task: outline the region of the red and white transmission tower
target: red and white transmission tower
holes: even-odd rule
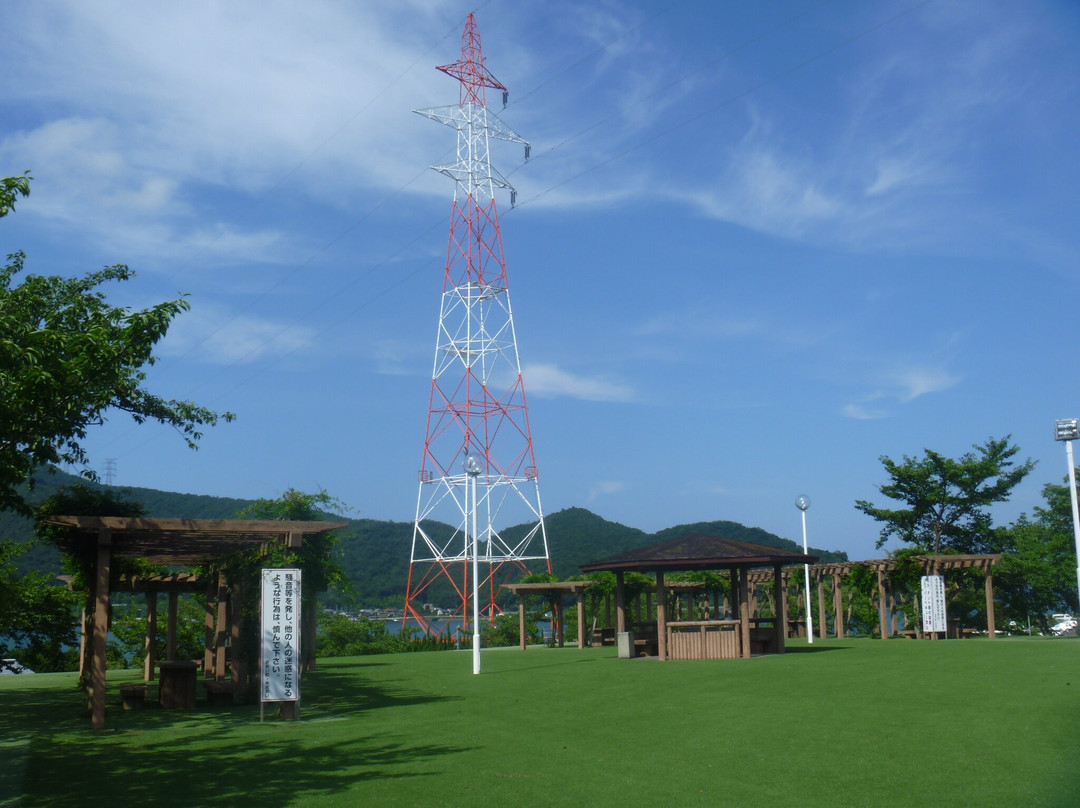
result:
[[[479,35],[472,13],[466,20],[459,62],[436,68],[460,81],[460,103],[416,112],[457,130],[457,161],[433,168],[456,181],[442,295],[405,605],[405,614],[431,630],[422,608],[435,582],[448,581],[457,599],[455,615],[468,626],[472,609],[471,552],[475,543],[479,587],[478,606],[489,620],[495,618],[498,587],[507,578],[539,562],[550,572],[548,548],[494,192],[496,188],[510,190],[512,205],[517,193],[489,161],[490,139],[523,143],[527,160],[530,145],[486,108],[486,89],[502,90],[504,107],[508,90],[485,68]],[[470,507],[469,488],[477,492]]]

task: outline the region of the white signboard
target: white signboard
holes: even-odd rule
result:
[[[922,577],[922,608],[923,632],[946,632],[946,626],[945,585],[943,576],[936,575]]]
[[[261,656],[260,701],[299,701],[299,681],[301,610],[301,571],[297,569],[263,569],[261,595]]]

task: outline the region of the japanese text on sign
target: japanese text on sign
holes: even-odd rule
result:
[[[261,658],[260,701],[299,701],[300,602],[301,574],[300,569],[263,569],[262,574],[261,611]]]
[[[922,606],[923,632],[946,632],[946,608],[944,578],[938,574],[930,576],[922,576]]]

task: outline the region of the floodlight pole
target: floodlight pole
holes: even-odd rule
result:
[[[804,584],[807,630],[808,643],[813,645],[814,637],[814,629],[812,613],[809,568],[808,561],[804,565]],[[796,507],[801,511],[804,555],[808,555],[806,513],[811,504],[809,497],[802,495],[796,499]]]
[[[1077,575],[1078,591],[1080,591],[1080,508],[1078,504],[1072,441],[1080,436],[1080,423],[1075,419],[1065,419],[1056,421],[1055,439],[1065,443],[1068,467],[1069,487],[1070,492],[1074,533],[1074,540],[1077,557]]]
[[[478,550],[477,509],[477,495],[476,480],[481,470],[474,456],[469,456],[466,465],[466,471],[469,486],[466,490],[467,519],[471,517],[472,547],[473,599],[473,672],[475,676],[481,672],[481,661],[480,650],[481,644],[479,616]],[[469,488],[471,488],[471,506],[469,506]]]

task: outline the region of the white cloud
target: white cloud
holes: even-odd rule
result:
[[[271,203],[274,196],[308,195],[326,204],[348,208],[365,190],[399,190],[452,143],[447,133],[414,118],[409,107],[456,97],[455,84],[431,69],[416,41],[439,42],[452,55],[457,39],[440,40],[449,18],[435,3],[411,7],[311,2],[302,7],[284,2],[218,4],[197,0],[177,7],[103,1],[90,5],[76,2],[33,5],[5,13],[7,28],[20,30],[18,69],[0,77],[0,91],[22,114],[7,117],[7,135],[0,144],[2,162],[31,168],[36,177],[34,215],[80,225],[109,245],[135,235],[132,218],[169,215],[171,228],[154,234],[188,248],[185,217],[211,209],[203,198],[209,189],[235,195],[228,216],[239,222],[246,193]],[[240,233],[240,224],[221,224],[232,234]],[[52,109],[65,110],[64,118],[47,118]],[[400,14],[408,14],[409,27],[398,25]]]
[[[204,361],[219,365],[243,365],[270,358],[279,358],[314,348],[318,334],[312,329],[305,326],[243,314],[236,314],[216,304],[202,304],[176,318],[161,346],[161,356],[178,357],[194,354]]]
[[[681,199],[697,208],[704,215],[765,232],[791,237],[801,236],[811,228],[835,221],[847,212],[845,203],[826,189],[819,167],[785,153],[751,131],[731,153],[726,167],[707,187],[691,186],[687,192],[673,187],[666,191],[666,195]]]
[[[894,387],[898,389],[900,402],[906,403],[924,395],[943,391],[952,388],[961,381],[959,377],[942,368],[924,367],[908,367],[895,370],[891,375],[891,380]]]
[[[572,374],[552,364],[534,364],[523,368],[522,373],[527,392],[531,395],[550,397],[564,397],[603,402],[627,402],[633,400],[634,390],[627,385],[605,379],[599,376],[587,376]]]
[[[592,504],[602,497],[619,493],[625,489],[625,483],[617,481],[601,481],[594,484],[590,489],[586,498],[586,504]]]
[[[842,413],[845,417],[860,420],[873,420],[888,417],[889,413],[886,409],[869,407],[863,404],[857,403],[851,403],[843,405]]]
[[[370,358],[374,361],[377,373],[384,375],[397,376],[414,375],[418,369],[425,367],[418,351],[418,344],[414,341],[409,341],[404,339],[382,338],[371,343]]]
[[[889,417],[896,408],[923,396],[945,391],[954,387],[961,381],[960,377],[944,368],[917,364],[896,364],[892,369],[875,372],[875,382],[878,386],[874,391],[842,407],[842,414],[846,417],[859,420],[871,420]]]

